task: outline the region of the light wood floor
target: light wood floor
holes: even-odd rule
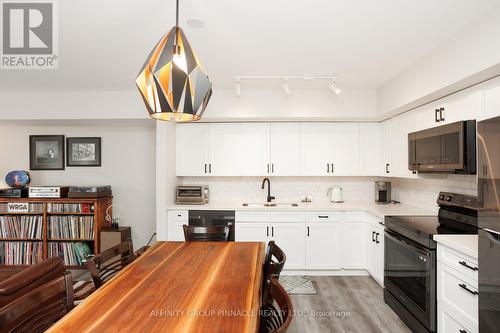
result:
[[[291,333],[340,332],[367,333],[371,332],[388,333],[407,333],[411,332],[383,300],[383,290],[371,277],[310,277],[316,283],[317,295],[291,295],[292,300],[296,314],[287,332]],[[313,310],[318,315],[328,315],[323,317],[314,317],[310,315]]]

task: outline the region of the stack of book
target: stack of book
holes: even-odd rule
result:
[[[8,215],[6,216],[0,216],[0,238],[15,239],[42,239],[43,216],[24,215],[20,216],[12,215]]]
[[[87,244],[82,242],[70,243],[64,243],[52,242],[48,244],[48,258],[53,257],[60,256],[64,258],[65,265],[73,266],[82,265],[87,262],[86,258],[93,253],[92,252]]]
[[[94,216],[75,216],[71,215],[69,216],[49,216],[48,233],[48,239],[73,239],[94,240]]]
[[[43,243],[41,242],[0,242],[0,265],[30,265],[35,264],[42,261]]]
[[[92,204],[86,203],[78,204],[80,203],[49,203],[47,206],[47,211],[50,213],[79,213],[90,214],[94,212],[94,208]]]

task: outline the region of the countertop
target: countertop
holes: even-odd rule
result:
[[[434,235],[433,238],[438,244],[442,244],[450,248],[476,259],[478,258],[478,235],[448,235],[444,234],[442,235]]]
[[[365,211],[379,217],[384,217],[390,215],[406,215],[435,216],[438,214],[433,211],[401,204],[377,204],[371,201],[349,201],[342,203],[319,202],[305,203],[299,202],[297,207],[243,207],[241,202],[213,202],[203,205],[183,205],[173,204],[167,205],[167,210],[239,210],[237,211],[245,210],[254,211],[258,210],[273,211],[332,211],[336,210],[341,211]],[[278,200],[276,203],[280,203]]]

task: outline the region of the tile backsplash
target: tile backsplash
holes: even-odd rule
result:
[[[477,183],[476,176],[467,175],[419,174],[419,179],[371,177],[270,177],[271,183],[271,195],[275,196],[277,202],[299,202],[302,196],[311,194],[313,202],[328,202],[327,189],[336,185],[343,187],[344,201],[374,201],[375,196],[374,181],[381,180],[388,180],[392,182],[392,199],[411,206],[437,211],[436,199],[439,192],[444,191],[472,195],[477,195]],[[180,182],[185,185],[199,184],[208,185],[210,190],[210,200],[214,202],[221,201],[256,202],[265,201],[267,193],[267,184],[265,190],[261,189],[263,177],[183,177]]]

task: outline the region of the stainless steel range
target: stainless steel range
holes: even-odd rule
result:
[[[477,213],[478,201],[476,197],[441,192],[437,200],[440,207],[438,216],[387,216],[385,222],[385,260],[384,283],[384,300],[391,307],[413,332],[436,332],[436,242],[432,239],[434,234],[477,234]]]

